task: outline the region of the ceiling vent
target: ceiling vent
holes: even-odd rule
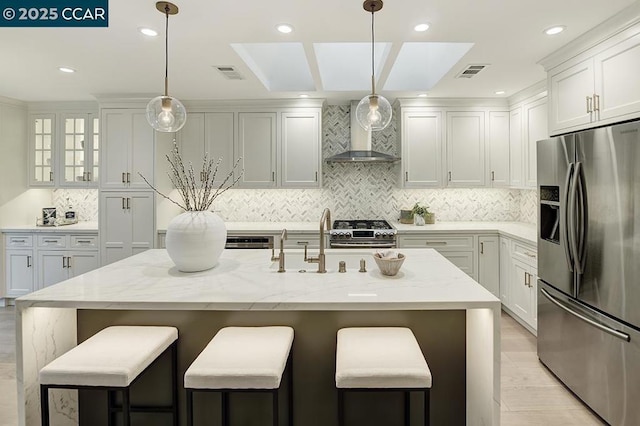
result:
[[[231,80],[244,80],[244,77],[232,66],[214,66],[226,79]]]
[[[456,78],[472,78],[485,68],[488,66],[485,64],[471,64],[473,65],[468,65],[464,70],[457,75],[456,74]]]

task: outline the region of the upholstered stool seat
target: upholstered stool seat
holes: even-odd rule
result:
[[[173,403],[171,407],[159,407],[158,411],[174,413],[174,424],[177,424],[177,410],[176,343],[179,331],[173,327],[135,326],[112,326],[104,329],[51,362],[40,370],[39,379],[41,385],[42,425],[49,425],[48,406],[48,388],[92,389],[109,390],[109,424],[113,423],[112,412],[121,410],[114,406],[112,391],[123,391],[123,423],[129,425],[129,414],[132,410],[129,406],[129,386],[167,349],[172,348],[172,383]]]
[[[432,385],[432,375],[418,343],[410,329],[398,327],[367,327],[365,328],[347,328],[339,330],[337,336],[336,363],[336,383],[339,399],[339,425],[344,424],[344,392],[350,390],[378,390],[383,391],[396,390],[405,392],[405,424],[409,425],[409,391],[421,391],[425,393],[425,426],[429,420],[429,390]]]
[[[273,399],[273,424],[278,425],[278,392],[284,371],[288,368],[289,386],[289,424],[292,425],[292,362],[291,351],[294,335],[293,328],[281,326],[271,326],[267,327],[227,327],[220,330],[209,343],[187,370],[184,377],[184,385],[187,392],[187,417],[189,426],[193,425],[193,392],[198,391],[222,392],[222,417],[223,425],[227,425],[229,420],[228,412],[229,392],[238,391],[271,392]]]

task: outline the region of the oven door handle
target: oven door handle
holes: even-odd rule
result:
[[[394,243],[365,243],[361,244],[339,243],[330,243],[330,248],[394,248],[396,247]]]

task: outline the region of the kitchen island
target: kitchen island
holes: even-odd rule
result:
[[[116,324],[173,325],[179,328],[179,371],[181,375],[220,327],[231,325],[291,325],[295,331],[294,347],[295,418],[297,424],[330,426],[336,424],[336,401],[334,385],[335,353],[335,334],[339,328],[351,326],[407,326],[413,330],[433,373],[432,406],[432,424],[498,425],[500,409],[500,336],[500,301],[433,249],[405,249],[406,261],[396,277],[386,277],[380,274],[369,251],[327,250],[327,274],[316,274],[317,265],[302,262],[302,251],[290,250],[286,253],[287,272],[279,273],[267,250],[225,250],[215,269],[196,273],[181,273],[174,267],[165,250],[150,250],[33,293],[16,300],[17,362],[20,425],[39,425],[39,391],[37,376],[41,367],[106,326]],[[100,399],[81,392],[79,415],[76,391],[58,390],[52,398],[53,425],[89,424],[102,425],[104,407]],[[383,394],[379,400],[372,394],[348,403],[352,424],[388,425],[401,424],[402,400],[397,394]],[[239,411],[239,416],[269,408],[268,401],[249,399],[249,395],[238,395],[236,406],[251,406],[251,410]],[[195,415],[203,421],[216,414],[217,402],[203,403],[204,409]],[[347,261],[347,273],[337,273],[338,259]],[[368,272],[358,273],[359,258],[366,259]],[[164,425],[157,417],[142,424]],[[417,406],[412,415],[419,419]],[[154,394],[151,387],[144,396]]]

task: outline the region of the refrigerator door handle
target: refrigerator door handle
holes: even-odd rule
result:
[[[576,169],[576,179],[578,182],[577,188],[578,206],[578,225],[577,258],[577,272],[582,275],[584,272],[586,264],[586,242],[588,218],[587,206],[586,189],[584,178],[584,173],[582,167],[582,163],[578,162]]]
[[[541,293],[551,302],[555,305],[568,313],[602,331],[627,342],[630,342],[630,336],[627,334],[614,329],[599,323],[590,318],[579,313],[574,311],[559,301],[544,289],[540,288]]]
[[[570,272],[574,272],[573,264],[574,262],[570,247],[569,230],[569,221],[570,211],[569,207],[570,191],[570,184],[573,170],[574,166],[574,163],[569,163],[565,181],[565,190],[566,194],[565,196],[564,221],[564,225],[561,225],[564,231],[564,242],[563,246],[567,262]]]
[[[578,181],[578,173],[580,169],[580,163],[576,163],[571,183],[569,194],[569,198],[567,215],[569,216],[568,220],[567,229],[569,236],[570,249],[574,263],[574,268],[577,273],[579,268],[578,261],[578,257],[579,253],[578,248],[578,224],[576,223],[577,217],[577,203]]]

